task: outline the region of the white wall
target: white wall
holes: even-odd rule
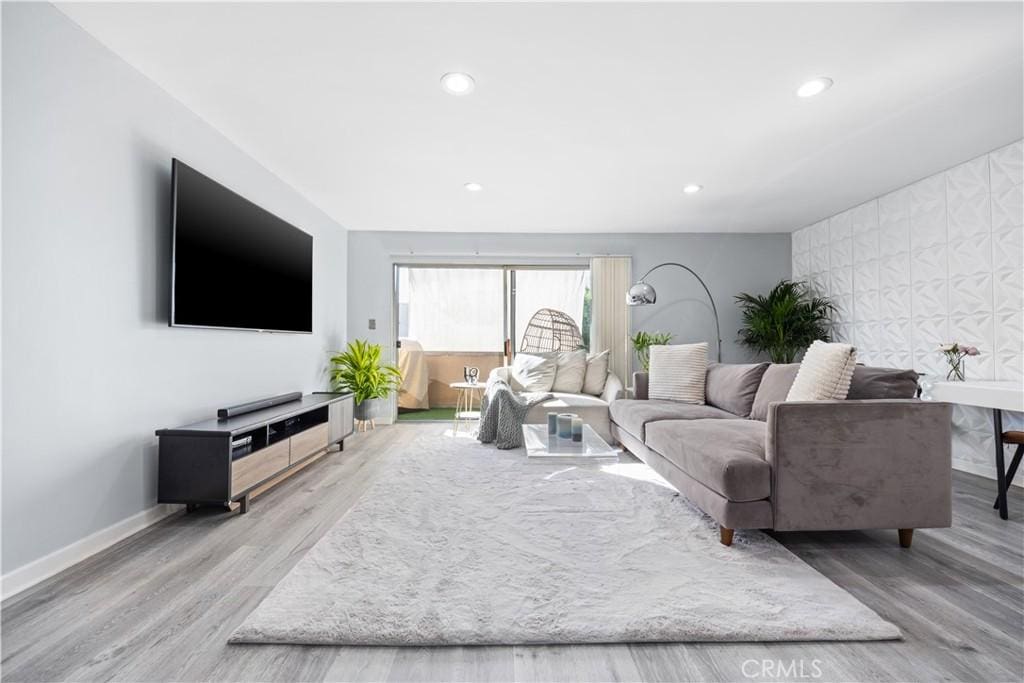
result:
[[[740,362],[752,358],[749,351],[735,342],[741,319],[732,297],[741,292],[765,292],[781,279],[790,277],[790,234],[781,234],[583,234],[437,233],[424,232],[350,231],[348,249],[348,286],[350,293],[347,327],[352,337],[365,338],[393,349],[393,335],[390,328],[392,297],[392,264],[409,262],[518,264],[537,263],[587,263],[588,256],[612,254],[633,257],[633,277],[638,278],[651,267],[666,261],[678,261],[691,267],[706,280],[720,314],[724,362]],[[675,333],[674,343],[708,340],[714,349],[714,321],[705,294],[696,280],[682,269],[668,268],[654,273],[649,280],[659,293],[657,305],[632,308],[632,330],[663,331]],[[376,319],[376,330],[368,330],[368,319]]]
[[[346,318],[346,238],[344,229],[186,108],[94,40],[51,5],[3,3],[3,348],[6,353],[3,381],[3,573],[10,572],[106,528],[134,518],[156,504],[156,429],[211,416],[218,406],[286,391],[323,389],[326,351],[344,343]],[[170,157],[178,157],[314,236],[314,335],[296,335],[168,328]]]
[[[792,239],[794,277],[808,280],[817,291],[832,296],[838,307],[834,330],[835,338],[856,344],[859,358],[870,364],[910,368],[925,374],[945,376],[947,368],[937,348],[942,342],[957,341],[978,345],[983,355],[966,360],[967,378],[1020,380],[1024,371],[1024,304],[1022,300],[1024,257],[1024,142],[1015,142],[795,232]],[[993,438],[990,411],[957,407],[954,414],[954,463],[957,468],[994,477]],[[1019,414],[1010,419],[1021,422]]]

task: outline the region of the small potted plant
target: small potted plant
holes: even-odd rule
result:
[[[947,381],[965,381],[965,376],[964,359],[969,356],[974,357],[980,355],[980,351],[977,347],[954,342],[941,345],[939,349],[945,356],[950,369],[946,376]]]
[[[668,344],[673,335],[670,333],[658,332],[650,333],[639,330],[631,339],[632,344],[644,372],[649,372],[650,356],[650,347],[654,345],[663,345]]]
[[[351,392],[354,396],[354,419],[371,423],[381,414],[384,399],[397,389],[401,381],[401,373],[397,367],[381,362],[381,345],[357,339],[348,344],[346,350],[335,354],[331,358],[330,381],[332,390]]]

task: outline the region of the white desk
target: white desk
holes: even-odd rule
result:
[[[1002,519],[1008,519],[1006,491],[1020,461],[1016,455],[1008,473],[1005,467],[1002,434],[1002,411],[1024,412],[1024,386],[1021,382],[972,380],[961,382],[938,381],[934,383],[930,393],[930,399],[963,405],[986,408],[993,410],[993,422],[995,441],[995,461],[998,493],[996,506]]]
[[[1017,412],[1024,412],[1024,383],[1008,381],[990,381],[974,380],[972,381],[956,382],[942,381],[934,383],[931,393],[932,400],[941,401],[979,407]]]

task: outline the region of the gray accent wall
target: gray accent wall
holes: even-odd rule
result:
[[[750,352],[736,342],[741,320],[732,296],[740,292],[764,292],[791,273],[790,234],[627,234],[620,236],[601,234],[540,234],[349,231],[349,284],[348,330],[351,336],[391,345],[392,267],[394,263],[490,263],[495,264],[586,263],[589,256],[610,255],[631,256],[634,280],[656,264],[673,260],[690,266],[705,279],[721,315],[724,361],[739,362],[752,359]],[[675,344],[708,340],[714,349],[714,320],[701,285],[689,274],[678,268],[665,268],[654,273],[649,280],[659,293],[657,305],[632,308],[632,330],[663,331],[675,333]],[[376,330],[369,330],[368,320],[376,319]]]
[[[156,440],[153,430],[213,416],[217,407],[294,390],[310,391],[325,387],[326,352],[344,343],[346,319],[346,231],[259,163],[48,4],[3,3],[3,161],[2,346],[4,351],[2,501],[4,574],[150,509],[156,504]],[[315,236],[314,335],[299,335],[168,328],[170,162],[174,155]]]

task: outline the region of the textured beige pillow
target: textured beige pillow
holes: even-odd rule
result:
[[[556,357],[556,373],[552,391],[557,392],[579,394],[583,387],[587,368],[586,351],[580,350],[568,352],[559,352]]]
[[[587,359],[587,364],[583,387],[581,393],[598,396],[601,395],[604,389],[609,369],[609,351],[606,350],[591,356]]]
[[[650,362],[648,395],[650,399],[664,399],[696,404],[704,404],[708,345],[705,341],[697,344],[671,345],[656,345],[650,347]]]
[[[557,366],[556,358],[552,356],[533,355],[524,353],[517,353],[513,361],[510,373],[519,384],[524,392],[550,392],[554,383]]]
[[[848,393],[856,362],[856,350],[852,345],[840,343],[829,343],[818,340],[812,343],[806,352],[786,399],[786,401],[844,400]]]

